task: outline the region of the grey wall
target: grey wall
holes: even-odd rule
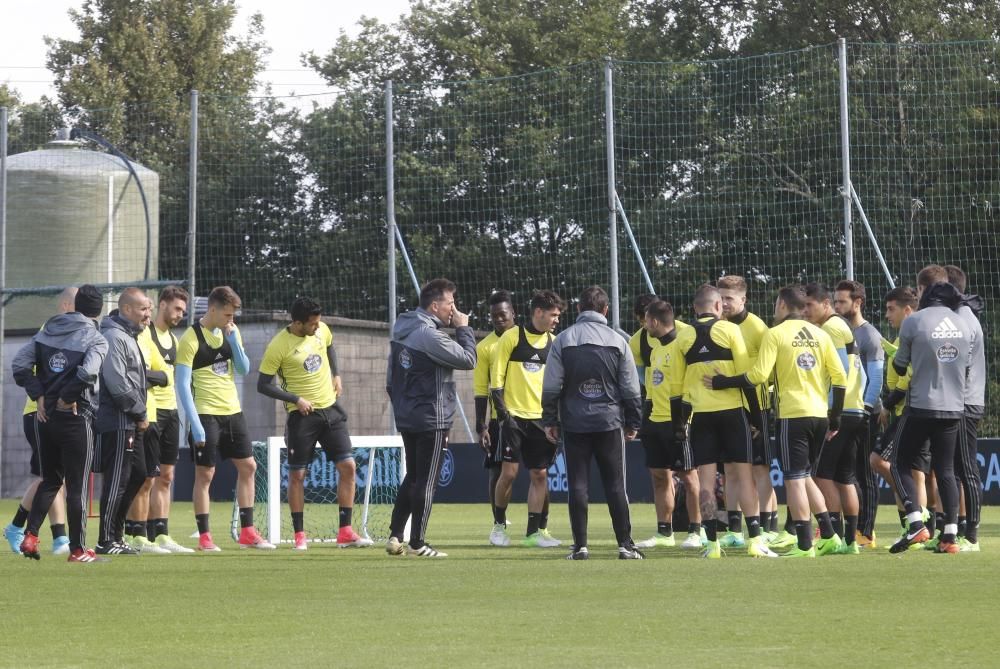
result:
[[[389,404],[384,388],[386,355],[388,351],[388,327],[386,323],[335,318],[328,318],[334,337],[344,389],[341,402],[348,414],[352,435],[385,435],[389,430]],[[29,465],[30,450],[22,432],[22,414],[25,398],[24,392],[13,381],[10,369],[11,360],[18,349],[30,340],[29,336],[7,336],[4,346],[3,393],[4,397],[2,440],[0,444],[0,493],[4,497],[19,497],[30,482]],[[252,438],[258,440],[284,433],[285,409],[275,401],[256,393],[257,368],[267,344],[275,333],[287,323],[282,315],[276,315],[272,320],[240,324],[241,332],[253,370],[248,376],[238,380],[243,407]],[[474,429],[474,409],[471,372],[456,372],[455,377],[470,424]],[[460,420],[456,420],[451,441],[467,443],[468,437]]]

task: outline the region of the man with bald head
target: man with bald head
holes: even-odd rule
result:
[[[139,553],[123,541],[124,523],[127,510],[147,477],[142,437],[149,424],[146,404],[147,396],[145,365],[136,338],[150,320],[152,302],[140,289],[132,287],[123,291],[118,301],[118,309],[103,319],[100,329],[108,343],[108,353],[102,365],[100,375],[100,403],[97,416],[100,452],[99,464],[103,477],[100,510],[99,542],[95,548],[96,554],[117,555],[135,555]]]
[[[30,469],[31,475],[38,478],[28,486],[10,524],[4,528],[4,534],[14,552],[19,553],[19,546],[24,537],[24,530],[32,505],[33,499],[41,481],[41,471],[38,455],[38,443],[36,435],[36,419],[37,403],[28,396],[23,413],[23,428],[24,434],[31,448]],[[66,534],[66,513],[65,488],[61,486],[49,510],[49,518],[53,539],[52,553],[58,555],[69,554],[69,539]],[[74,285],[64,289],[57,298],[57,314],[66,314],[75,311],[74,301],[78,290]]]

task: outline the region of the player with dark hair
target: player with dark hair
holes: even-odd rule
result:
[[[834,527],[836,540],[816,549],[822,555],[829,551],[856,553],[856,548],[844,548],[854,543],[860,504],[856,484],[855,463],[857,456],[857,444],[867,420],[864,411],[863,392],[866,380],[857,353],[857,345],[850,327],[845,319],[837,315],[832,306],[832,295],[826,286],[818,283],[811,283],[805,286],[806,301],[803,313],[811,323],[823,329],[832,339],[848,378],[848,382],[839,431],[822,445],[813,473],[813,479],[824,495]],[[851,524],[849,538],[845,526]]]
[[[288,413],[286,433],[288,457],[288,500],[294,532],[294,550],[305,551],[308,546],[304,525],[304,482],[307,469],[313,460],[318,442],[330,462],[334,463],[338,474],[337,491],[339,519],[337,539],[337,547],[363,547],[372,545],[372,540],[358,536],[352,527],[356,466],[347,425],[347,416],[337,399],[343,394],[331,329],[321,319],[322,310],[319,303],[309,297],[299,297],[293,302],[289,311],[291,323],[276,334],[269,343],[261,361],[256,391],[283,402]],[[280,387],[273,382],[276,375],[280,377]]]
[[[694,466],[698,468],[702,519],[713,519],[715,502],[712,493],[718,462],[724,463],[726,487],[731,489],[744,513],[729,511],[729,546],[747,546],[748,554],[754,557],[778,557],[766,545],[761,534],[758,495],[752,472],[752,427],[759,429],[760,412],[755,387],[744,392],[737,388],[714,389],[704,385],[703,376],[721,373],[730,377],[743,374],[749,369],[749,359],[739,326],[722,319],[722,298],[717,288],[707,284],[699,288],[693,299],[696,321],[692,327],[678,334],[675,355],[671,360],[670,378],[673,425],[676,441],[687,440],[687,416],[691,415],[690,440]],[[720,558],[722,553],[715,526],[709,522],[706,528],[707,546],[703,557]],[[742,517],[745,513],[749,542],[748,547],[742,536]]]
[[[644,294],[637,297],[633,304],[633,312],[639,327],[629,338],[629,347],[637,366],[640,382],[643,392],[643,396],[645,399],[645,368],[649,366],[649,357],[653,345],[648,332],[645,327],[646,313],[648,306],[660,298],[654,294]]]
[[[953,265],[945,265],[948,281],[963,294],[963,303],[957,311],[973,329],[975,338],[967,381],[962,430],[956,452],[956,472],[960,480],[964,513],[959,516],[959,543],[961,552],[979,552],[978,533],[982,502],[982,485],[977,458],[979,424],[985,414],[985,393],[987,382],[987,364],[985,354],[986,340],[978,315],[982,307],[982,299],[974,295],[967,295],[967,277],[962,269]]]
[[[526,534],[522,545],[534,547],[551,547],[560,545],[561,541],[552,537],[547,528],[549,500],[548,469],[555,460],[556,446],[547,439],[540,423],[542,412],[541,396],[544,371],[556,327],[566,303],[551,290],[535,291],[530,304],[530,323],[509,329],[500,337],[493,355],[490,393],[500,427],[496,455],[503,462],[495,495],[497,524],[506,522],[506,510],[511,497],[513,482],[517,474],[520,460],[529,471],[528,516]]]
[[[502,463],[495,453],[499,443],[499,423],[496,412],[489,399],[492,366],[497,345],[502,334],[515,326],[515,314],[511,293],[506,290],[496,290],[488,299],[490,318],[493,330],[477,344],[477,361],[473,376],[476,419],[476,429],[480,446],[484,452],[484,466],[488,471],[488,492],[493,520],[493,527],[489,540],[492,545],[507,546],[511,542],[506,530],[506,508],[499,514],[495,502],[496,484],[500,474]]]
[[[401,555],[406,551],[411,557],[442,558],[448,555],[426,543],[425,537],[443,456],[457,406],[452,370],[473,370],[476,363],[476,344],[473,330],[468,325],[468,316],[456,309],[455,302],[456,285],[444,278],[431,280],[421,288],[419,308],[400,315],[393,329],[387,366],[386,388],[390,398],[397,427],[403,439],[406,474],[398,490],[392,514],[386,550],[390,555]],[[411,520],[409,551],[403,541],[407,520]],[[456,340],[452,340],[440,328],[454,326]]]
[[[241,531],[238,540],[240,548],[272,550],[276,547],[264,539],[255,528],[253,519],[256,465],[246,424],[236,387],[235,376],[249,373],[250,365],[239,330],[234,322],[235,313],[243,304],[233,288],[222,286],[213,289],[208,296],[207,313],[186,331],[179,342],[175,369],[178,397],[184,408],[189,425],[195,469],[193,503],[199,539],[198,550],[215,553],[221,550],[213,541],[210,529],[209,514],[210,505],[209,490],[219,459],[231,459],[237,471],[236,493]]]
[[[36,421],[37,403],[29,396],[26,400],[23,412],[22,423],[23,432],[31,450],[29,469],[31,475],[38,478],[29,484],[11,521],[4,529],[4,534],[13,552],[19,553],[19,548],[24,536],[24,530],[35,494],[41,482],[41,470],[38,458],[38,441],[36,437]],[[49,520],[53,539],[52,548],[53,555],[61,555],[70,553],[69,539],[66,535],[66,511],[65,488],[61,486],[50,507]],[[57,301],[57,314],[66,314],[75,311],[74,301],[77,291],[77,287],[67,287],[60,294]]]
[[[170,536],[168,523],[175,469],[178,460],[181,437],[174,368],[177,358],[178,341],[171,330],[179,325],[185,316],[190,298],[186,290],[180,286],[172,285],[163,288],[159,294],[157,313],[152,327],[147,328],[152,345],[163,360],[168,381],[167,386],[154,386],[148,391],[156,400],[156,420],[145,433],[147,452],[159,465],[159,473],[154,480],[149,496],[149,512],[147,518],[148,538],[162,548],[172,553],[192,553],[192,549],[180,545]]]
[[[687,539],[681,544],[681,548],[701,548],[701,519],[699,503],[699,482],[689,442],[675,440],[671,411],[669,375],[672,357],[676,355],[677,332],[691,327],[675,321],[672,305],[666,301],[658,300],[648,305],[644,326],[651,343],[648,362],[645,366],[646,384],[646,400],[644,404],[643,423],[639,435],[645,451],[646,463],[652,478],[654,504],[657,522],[657,532],[649,539],[637,543],[637,548],[671,547],[675,545],[673,530],[674,495],[673,472],[677,473],[684,485],[689,522]]]
[[[574,542],[567,559],[584,560],[590,558],[587,543],[589,474],[591,460],[596,459],[617,541],[619,559],[644,559],[632,540],[628,501],[625,485],[625,439],[634,439],[641,424],[641,398],[635,363],[626,341],[607,324],[608,295],[601,287],[591,286],[581,293],[577,306],[579,314],[575,323],[557,336],[550,350],[544,376],[542,399],[543,412],[542,421],[547,436],[554,445],[562,436],[567,466],[570,518]]]
[[[877,435],[879,414],[881,410],[880,399],[884,374],[884,352],[879,331],[863,318],[863,310],[866,300],[865,287],[857,281],[845,280],[838,283],[835,290],[833,305],[835,312],[845,320],[851,328],[857,347],[857,355],[866,380],[860,397],[866,419],[857,432],[855,467],[855,475],[861,492],[857,535],[858,545],[870,545],[874,540],[874,527],[878,504],[878,485],[869,461]],[[850,546],[854,539],[845,516],[845,546]]]
[[[758,402],[761,414],[757,422],[761,428],[753,435],[753,456],[752,469],[759,500],[762,534],[768,544],[777,539],[777,500],[771,480],[771,463],[774,458],[772,453],[768,413],[771,405],[769,383],[757,387]],[[723,318],[738,326],[745,342],[751,366],[755,363],[761,341],[768,328],[762,319],[747,310],[748,287],[745,278],[737,275],[726,275],[717,280],[716,284],[722,299]],[[727,511],[731,513],[737,510],[738,499],[727,490]]]
[[[51,318],[26,346],[19,350],[12,363],[13,378],[37,404],[36,434],[42,479],[32,501],[25,532],[18,551],[26,557],[39,560],[38,533],[43,520],[60,488],[65,485],[69,528],[70,550],[68,561],[79,563],[102,561],[92,550],[86,548],[87,486],[94,446],[94,413],[97,403],[97,385],[101,367],[108,350],[107,340],[99,333],[95,320],[101,313],[103,302],[102,294],[93,285],[82,285],[74,298],[74,311]]]
[[[823,441],[838,431],[848,379],[832,341],[824,331],[808,322],[803,316],[806,299],[804,290],[797,286],[788,286],[779,291],[775,306],[775,323],[762,340],[757,361],[747,373],[736,376],[704,376],[705,385],[714,389],[733,388],[751,389],[769,379],[773,370],[775,383],[775,406],[780,457],[797,544],[785,557],[815,557],[818,549],[825,553],[834,551],[838,543],[823,495],[811,477]],[[821,529],[821,538],[814,548],[809,509],[815,513]],[[833,405],[827,401],[832,387]]]

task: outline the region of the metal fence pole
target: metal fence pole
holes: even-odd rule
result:
[[[850,168],[850,149],[849,126],[848,94],[847,56],[846,41],[843,37],[838,39],[839,57],[840,119],[842,167],[843,174],[842,179],[843,218],[845,245],[845,269],[847,278],[853,280],[855,275],[854,266],[852,212],[853,213],[851,192],[852,188]]]
[[[7,233],[7,163],[8,141],[8,109],[0,106],[0,296],[3,296],[3,291],[6,287]],[[3,438],[4,414],[4,383],[0,383],[0,497],[3,497],[3,475],[2,460],[5,446]],[[5,340],[5,301],[0,299],[0,380],[5,379],[5,357],[3,351]]]
[[[392,81],[388,80],[385,85],[386,164],[386,194],[387,248],[388,317],[390,340],[397,315],[396,242],[397,230],[394,209],[394,146],[393,87]],[[389,433],[395,433],[394,415],[390,407],[389,414]]]
[[[604,68],[606,120],[607,197],[609,238],[609,248],[610,298],[611,306],[610,323],[613,328],[620,329],[619,307],[620,303],[620,292],[618,272],[617,217],[616,199],[615,156],[613,98],[613,83],[612,62],[610,58],[605,58]]]
[[[190,297],[188,320],[189,325],[193,325],[195,317],[196,275],[197,207],[197,183],[199,95],[197,90],[192,90],[190,94],[190,123],[189,156],[188,247],[188,290]]]

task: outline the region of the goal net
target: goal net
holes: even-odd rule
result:
[[[359,534],[376,542],[388,539],[391,511],[400,483],[405,473],[405,464],[402,455],[402,439],[398,436],[353,436],[352,441],[356,466],[356,483],[353,524]],[[255,442],[253,448],[256,464],[254,518],[258,531],[272,543],[291,542],[293,538],[290,510],[287,502],[288,482],[287,452],[284,437],[269,437],[267,442]],[[318,449],[317,456],[307,469],[304,484],[305,505],[304,512],[304,529],[311,542],[335,542],[339,523],[337,496],[338,473],[335,464],[326,458],[326,454]],[[232,533],[234,540],[239,537],[238,506],[234,494]]]

